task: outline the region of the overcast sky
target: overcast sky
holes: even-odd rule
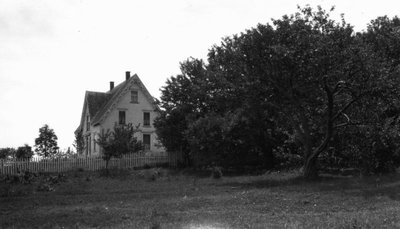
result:
[[[385,0],[378,1],[344,0],[335,1],[323,0],[298,1],[290,0],[151,0],[113,0],[0,0],[0,147],[17,147],[26,143],[33,146],[40,127],[47,124],[54,129],[59,139],[59,145],[62,149],[72,145],[74,138],[74,131],[78,126],[86,90],[103,92],[108,90],[110,80],[117,84],[124,80],[126,70],[138,74],[147,88],[154,97],[160,97],[159,89],[164,85],[167,78],[179,73],[179,63],[190,57],[205,58],[208,50],[214,44],[219,44],[222,37],[241,32],[260,23],[267,23],[272,18],[279,18],[283,15],[295,13],[298,5],[322,6],[327,9],[335,5],[335,17],[344,12],[347,21],[353,25],[357,31],[365,29],[368,22],[378,16],[386,15],[393,17],[400,8],[400,2]]]

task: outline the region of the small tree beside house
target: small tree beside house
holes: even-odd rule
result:
[[[96,143],[100,145],[103,149],[102,157],[106,162],[106,170],[108,174],[108,168],[109,162],[112,157],[116,158],[120,158],[125,154],[138,152],[142,150],[143,146],[142,142],[137,140],[134,134],[140,131],[139,126],[140,125],[134,126],[130,123],[125,125],[119,125],[115,124],[113,131],[108,130],[99,134]]]
[[[46,158],[52,157],[53,155],[57,154],[59,148],[57,142],[58,139],[53,129],[49,128],[49,127],[46,123],[44,126],[39,129],[39,137],[35,139],[35,151],[38,155],[43,157]]]
[[[85,148],[85,144],[83,135],[82,131],[79,131],[75,132],[75,139],[73,145],[76,148],[77,154],[81,154],[83,153]]]

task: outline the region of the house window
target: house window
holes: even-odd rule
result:
[[[144,149],[145,151],[149,151],[150,149],[151,140],[150,139],[150,134],[143,134],[143,143]]]
[[[134,90],[132,91],[131,92],[131,103],[138,103],[138,91]]]
[[[124,111],[119,111],[119,124],[121,125],[125,125],[126,123],[126,112]]]
[[[87,115],[86,120],[86,131],[89,131],[90,129],[90,119],[89,115]]]
[[[150,126],[150,112],[144,112],[143,115],[143,125],[146,126]]]

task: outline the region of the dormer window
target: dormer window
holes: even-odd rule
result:
[[[138,103],[138,91],[136,90],[132,90],[131,93],[131,103]]]

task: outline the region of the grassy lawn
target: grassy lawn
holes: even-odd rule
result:
[[[162,170],[160,175],[156,180],[151,179],[151,170],[121,172],[110,177],[103,177],[96,173],[76,172],[68,174],[62,182],[52,185],[55,191],[37,191],[42,181],[38,178],[33,184],[8,184],[3,181],[0,185],[0,228],[400,228],[400,175],[363,178],[335,177],[323,177],[319,182],[307,182],[298,178],[296,173],[277,173],[254,176],[225,176],[221,179],[213,179],[208,176],[202,176],[174,171]]]

